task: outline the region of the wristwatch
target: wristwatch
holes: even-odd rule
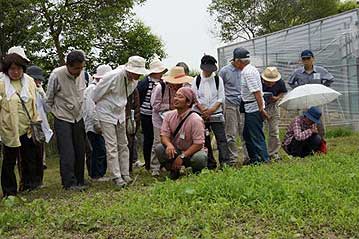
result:
[[[186,158],[185,154],[183,153],[178,156],[182,159],[182,160]]]

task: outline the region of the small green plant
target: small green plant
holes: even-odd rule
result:
[[[326,133],[326,137],[329,138],[345,137],[353,135],[353,130],[347,127],[342,127],[338,128],[332,128],[328,129]]]
[[[289,159],[267,164],[237,168],[227,167],[219,171],[204,170],[201,174],[190,174],[176,181],[172,181],[165,178],[153,179],[145,169],[138,169],[133,173],[138,176],[134,184],[122,190],[114,190],[111,182],[105,183],[93,182],[88,191],[79,193],[62,190],[59,184],[58,159],[48,160],[48,168],[45,172],[45,180],[46,188],[22,194],[21,198],[13,197],[0,201],[0,238],[222,238],[359,238],[359,208],[358,203],[359,181],[358,146],[352,143],[359,140],[358,133],[345,137],[328,139],[329,151],[327,155],[317,155],[303,159]]]

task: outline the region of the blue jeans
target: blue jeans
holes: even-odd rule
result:
[[[91,164],[90,171],[90,175],[88,175],[92,178],[97,178],[102,177],[105,175],[107,167],[106,154],[105,141],[102,135],[89,131],[88,133],[87,131],[87,135],[92,147]]]
[[[243,133],[243,137],[245,141],[248,153],[250,159],[249,164],[269,161],[269,157],[265,140],[263,129],[263,119],[259,111],[251,113],[245,113],[245,119]]]

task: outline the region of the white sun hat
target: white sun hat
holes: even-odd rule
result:
[[[16,54],[18,55],[28,62],[30,62],[30,61],[27,57],[23,48],[19,46],[14,46],[12,47],[8,50],[7,54]]]
[[[99,66],[98,66],[96,70],[96,74],[93,75],[94,78],[103,78],[104,75],[108,72],[112,70],[111,66],[107,65],[109,64],[104,64]]]
[[[145,67],[145,59],[139,56],[132,56],[130,57],[129,57],[128,61],[125,66],[125,70],[129,72],[141,75],[145,75],[148,74],[148,70]]]
[[[149,70],[148,74],[157,73],[164,73],[168,71],[168,70],[158,58],[156,58],[150,62],[149,66]]]

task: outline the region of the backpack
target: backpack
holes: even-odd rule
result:
[[[196,85],[198,91],[199,89],[199,88],[201,80],[201,76],[199,74],[196,78]],[[214,78],[215,78],[215,81],[217,92],[219,88],[219,76],[216,74]]]
[[[164,81],[160,80],[161,87],[161,91],[162,97],[163,98],[165,90],[166,83]]]
[[[88,72],[86,71],[84,71],[85,81],[86,86],[87,88],[90,82],[88,81],[90,81],[90,77]]]

